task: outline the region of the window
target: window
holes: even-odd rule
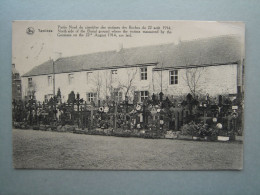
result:
[[[115,92],[114,93],[114,100],[117,102],[121,102],[122,100],[122,92],[117,92],[119,91]]]
[[[68,77],[69,85],[73,84],[74,77],[73,74],[69,74]]]
[[[87,98],[89,102],[93,102],[96,101],[97,95],[96,93],[88,93],[87,96]]]
[[[178,70],[174,70],[169,72],[170,80],[169,84],[171,85],[178,84]]]
[[[52,82],[53,82],[52,76],[48,76],[48,86],[52,86]]]
[[[19,79],[19,73],[15,73],[15,79]]]
[[[17,89],[18,93],[21,93],[21,85],[17,85]]]
[[[147,67],[142,68],[140,69],[141,71],[141,80],[147,80]]]
[[[112,75],[116,75],[117,74],[117,70],[113,70],[111,71]]]
[[[93,79],[93,72],[87,72],[87,81],[88,83],[92,81],[91,80]]]
[[[28,78],[28,86],[31,87],[32,85],[32,78],[30,78],[32,77]]]
[[[148,99],[148,91],[142,91],[140,92],[141,94],[141,102],[142,102],[146,99]]]
[[[48,95],[44,95],[44,102],[47,103],[48,103]]]
[[[112,81],[116,81],[118,77],[117,72],[117,70],[111,70],[112,80]]]

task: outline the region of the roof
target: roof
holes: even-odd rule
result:
[[[233,62],[236,62],[241,59],[241,46],[242,48],[241,40],[236,36],[229,35],[227,36],[221,36],[210,38],[206,38],[189,41],[183,41],[178,44],[171,43],[167,44],[155,45],[141,47],[127,48],[122,49],[119,51],[109,51],[93,53],[82,55],[61,58],[55,61],[55,73],[64,73],[88,70],[103,69],[144,65],[155,64],[159,68],[163,66],[173,68],[188,65],[217,64],[225,64]],[[40,75],[53,74],[53,68],[52,61],[49,60],[31,70],[22,76],[24,77]]]
[[[158,68],[163,67],[163,68],[168,67],[181,67],[189,65],[199,66],[202,65],[227,64],[237,62],[241,59],[242,55],[241,50],[242,52],[242,46],[241,41],[238,37],[234,36],[221,36],[218,37],[188,41],[182,42],[174,47],[171,52],[169,49],[164,52],[166,53],[163,57],[162,63],[157,66]]]

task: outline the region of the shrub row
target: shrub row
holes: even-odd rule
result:
[[[208,124],[200,124],[202,123],[197,124],[193,121],[189,123],[184,125],[183,126],[181,129],[182,134],[185,135],[197,136],[198,137],[212,136],[214,137],[218,135],[219,129],[217,129],[217,127],[206,125]]]
[[[60,126],[48,125],[36,125],[32,127],[28,126],[27,124],[21,123],[15,123],[14,126],[15,128],[24,129],[29,129],[46,131],[67,132],[71,132],[79,134],[94,135],[112,136],[121,137],[136,137],[148,139],[156,139],[165,138],[166,136],[167,135],[163,132],[149,131],[145,131],[133,130],[134,131],[119,129],[116,131],[111,130],[113,129],[107,130],[82,130],[77,128],[77,126],[69,125]],[[192,139],[201,140],[214,141],[217,139],[218,133],[219,130],[215,128],[210,127],[206,125],[200,124],[196,124],[192,122],[183,126],[182,131],[180,135],[176,136],[176,139]],[[230,134],[229,136],[234,138],[234,134]]]

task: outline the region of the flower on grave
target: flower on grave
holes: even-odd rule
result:
[[[220,123],[219,123],[215,126],[219,129],[222,129],[223,127],[224,126]]]

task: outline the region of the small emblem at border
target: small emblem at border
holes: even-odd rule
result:
[[[26,33],[29,35],[35,34],[34,33],[35,31],[33,27],[29,27],[26,29]]]

